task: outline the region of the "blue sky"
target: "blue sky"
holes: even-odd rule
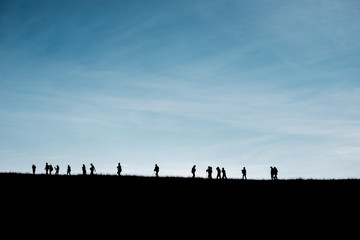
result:
[[[160,166],[159,176],[191,176],[191,166],[197,165],[197,176],[204,177],[207,166],[225,168],[229,178],[241,178],[241,169],[246,166],[249,179],[269,179],[270,166],[278,166],[280,178],[360,178],[360,2],[355,0],[277,1],[225,1],[186,0],[122,1],[35,1],[1,0],[0,5],[0,172],[31,172],[31,165],[36,164],[38,173],[44,173],[45,162],[60,166],[60,173],[65,174],[67,164],[71,165],[74,173],[81,173],[81,164],[94,164],[98,173],[116,174],[116,165],[120,161],[125,175],[152,175],[155,162]]]

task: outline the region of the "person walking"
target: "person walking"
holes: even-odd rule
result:
[[[94,175],[94,172],[96,172],[96,170],[93,164],[91,162],[90,167],[90,175]]]
[[[120,162],[119,162],[117,166],[117,175],[120,176],[122,171],[122,168]]]
[[[85,163],[84,165],[83,163],[82,168],[83,175],[86,175],[87,174],[86,169]]]
[[[155,175],[156,177],[160,176],[158,175],[159,171],[159,167],[156,163],[154,169]]]
[[[197,165],[193,165],[192,170],[191,168],[192,178],[195,178],[196,166]]]
[[[209,165],[206,171],[208,174],[208,179],[212,179],[212,167],[210,166]]]
[[[48,175],[49,173],[49,165],[46,161],[45,168],[44,167],[45,170],[45,174]]]
[[[274,166],[273,169],[274,172],[273,175],[274,180],[277,180],[278,179],[277,174],[278,176],[278,171],[277,167]]]
[[[56,165],[55,168],[55,175],[58,175],[59,173],[59,165]]]
[[[221,179],[221,171],[219,167],[216,167],[217,173],[216,179]]]
[[[241,169],[242,173],[242,178],[243,180],[247,179],[246,173],[246,169],[244,166],[242,170]]]
[[[34,175],[36,171],[36,167],[35,164],[32,164],[32,172]]]
[[[67,165],[67,175],[71,175],[71,169],[70,165]]]
[[[51,163],[49,166],[49,175],[52,175],[53,167]]]
[[[224,166],[221,171],[222,173],[222,179],[227,179],[226,172],[224,168]]]
[[[274,180],[274,176],[275,172],[273,167],[271,166],[270,165],[270,170],[271,180]]]

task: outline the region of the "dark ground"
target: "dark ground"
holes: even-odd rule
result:
[[[8,173],[0,173],[4,197],[10,200],[15,200],[19,197],[28,197],[39,200],[51,198],[60,199],[70,199],[89,202],[94,201],[98,202],[127,201],[146,199],[153,202],[165,202],[169,200],[176,201],[180,200],[191,203],[210,203],[215,204],[219,202],[244,202],[253,203],[260,201],[267,203],[277,204],[282,201],[296,202],[319,201],[335,202],[344,201],[351,202],[351,199],[358,198],[360,187],[360,179],[321,180],[312,179],[268,180],[214,179],[175,177],[154,177],[136,176],[96,175],[90,176],[74,175],[70,176],[62,175],[56,175]]]
[[[27,194],[39,198],[49,196],[57,197],[61,198],[67,196],[86,198],[86,196],[96,196],[110,199],[111,196],[124,197],[144,197],[150,195],[155,199],[160,200],[164,197],[171,196],[195,198],[204,201],[215,201],[232,198],[241,199],[252,199],[259,198],[268,199],[294,197],[299,200],[312,199],[316,198],[325,200],[327,197],[334,198],[345,198],[357,196],[360,189],[360,179],[334,179],[328,180],[306,179],[295,179],[263,180],[219,179],[215,179],[176,177],[162,177],[130,176],[126,175],[122,176],[96,174],[92,176],[72,175],[73,176],[59,175],[9,173],[0,173],[0,178],[2,183],[3,189],[12,194],[18,195]]]
[[[68,176],[64,175],[52,176],[42,174],[34,175],[30,174],[0,173],[3,192],[3,199],[11,204],[17,201],[31,200],[36,205],[46,205],[52,202],[61,203],[62,207],[68,203],[69,207],[81,209],[84,204],[96,206],[126,208],[134,206],[138,209],[142,206],[164,208],[170,204],[179,207],[185,206],[190,207],[194,206],[224,209],[242,209],[247,210],[252,207],[268,209],[272,207],[282,208],[286,206],[296,205],[298,208],[305,207],[313,208],[317,203],[320,207],[326,205],[332,205],[332,209],[340,204],[350,206],[355,202],[359,203],[360,180],[356,179],[328,180],[304,180],[300,179],[288,180],[264,180],[218,179],[167,177],[119,176],[111,175],[100,175],[86,176],[78,175]]]
[[[25,219],[27,224],[37,222],[49,227],[61,223],[62,230],[69,228],[76,232],[85,227],[84,234],[88,235],[92,230],[100,228],[102,232],[130,231],[137,236],[146,235],[148,230],[149,237],[166,232],[173,234],[176,238],[193,233],[214,237],[229,233],[233,235],[254,228],[251,232],[255,238],[262,236],[271,228],[290,231],[294,234],[306,234],[310,230],[325,236],[332,231],[337,232],[340,226],[348,226],[347,234],[358,228],[351,227],[358,222],[350,219],[358,219],[360,180],[356,179],[328,180],[304,180],[300,179],[288,180],[252,180],[230,179],[221,180],[198,178],[121,176],[107,175],[82,176],[78,175],[71,176],[61,175],[55,176],[9,173],[0,173],[2,190],[1,195],[3,210],[3,217],[19,224]],[[152,233],[153,226],[161,232]],[[327,228],[320,231],[324,226]]]

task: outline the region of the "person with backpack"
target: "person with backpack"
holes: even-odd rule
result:
[[[208,174],[208,179],[212,179],[212,167],[210,166],[209,165],[206,171]]]
[[[49,166],[49,175],[52,175],[53,167],[51,163]]]
[[[273,170],[274,171],[273,176],[274,180],[277,180],[278,179],[277,174],[278,176],[278,170],[274,165]]]
[[[193,165],[192,170],[191,168],[192,178],[195,178],[196,166],[197,165]]]
[[[271,179],[274,180],[278,179],[277,178],[277,172],[278,172],[276,167],[272,166],[270,166]]]
[[[216,167],[217,173],[216,179],[221,179],[221,171],[219,167]]]
[[[247,179],[246,173],[246,169],[244,166],[242,170],[241,169],[242,175],[242,179],[244,179],[242,180]]]
[[[221,171],[222,173],[222,179],[227,179],[226,170],[225,172],[224,166]]]
[[[93,164],[91,162],[90,167],[90,175],[94,175],[94,172],[96,172],[96,170]]]
[[[59,165],[56,165],[55,168],[55,175],[58,175],[59,173]]]
[[[158,177],[159,169],[159,167],[156,163],[154,168],[155,176]]]
[[[121,168],[120,161],[117,166],[117,175],[120,176],[122,171],[122,166]]]

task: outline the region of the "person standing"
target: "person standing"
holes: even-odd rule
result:
[[[196,166],[197,165],[193,165],[192,170],[191,168],[192,178],[195,178]]]
[[[34,163],[32,166],[32,172],[34,175],[36,171],[36,167]]]
[[[85,163],[84,165],[83,163],[82,168],[83,175],[86,175],[87,174],[86,169]]]
[[[242,173],[242,177],[243,181],[245,179],[247,179],[246,173],[246,169],[244,166],[242,170],[241,169]]]
[[[158,177],[159,169],[159,167],[156,163],[154,168],[155,176]]]
[[[117,175],[120,176],[122,171],[122,168],[120,162],[119,162],[117,166]]]
[[[49,165],[46,161],[45,168],[44,167],[45,171],[45,174],[48,175],[49,171]]]

